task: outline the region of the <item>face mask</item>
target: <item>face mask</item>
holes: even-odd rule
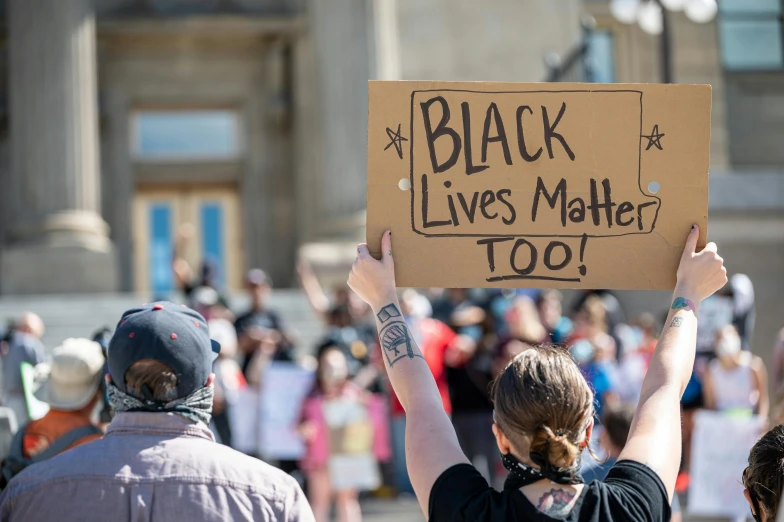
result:
[[[741,339],[736,335],[724,335],[718,342],[715,349],[716,355],[720,358],[732,357],[741,351]]]
[[[585,364],[591,361],[594,355],[594,347],[588,340],[579,340],[571,347],[570,351],[577,364]]]
[[[336,364],[328,362],[325,362],[320,369],[320,376],[323,383],[329,385],[335,384],[344,381],[348,376],[348,367],[344,364]]]

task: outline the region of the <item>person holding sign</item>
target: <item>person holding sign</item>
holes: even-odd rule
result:
[[[391,234],[388,230],[382,237],[382,260],[373,259],[365,244],[358,246],[358,255],[349,277],[349,286],[373,308],[378,324],[381,348],[390,380],[407,414],[406,450],[409,473],[422,510],[431,522],[447,521],[566,520],[578,522],[668,520],[680,456],[680,398],[692,371],[699,303],[727,283],[726,270],[713,242],[697,253],[699,230],[695,224],[689,234],[677,273],[677,282],[669,315],[643,384],[640,401],[625,447],[605,480],[584,484],[579,472],[581,450],[588,446],[593,427],[593,394],[566,350],[548,345],[531,346],[515,357],[498,377],[493,390],[495,409],[493,431],[506,468],[510,471],[503,493],[493,490],[462,453],[448,416],[444,412],[436,384],[401,314],[396,293]]]

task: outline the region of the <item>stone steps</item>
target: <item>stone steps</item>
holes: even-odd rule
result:
[[[0,296],[0,323],[4,328],[9,320],[19,316],[24,311],[33,311],[41,316],[46,326],[46,331],[43,341],[47,348],[51,349],[68,337],[88,337],[104,325],[113,328],[124,311],[145,302],[145,298],[134,294],[97,294],[93,295]],[[286,326],[296,337],[298,353],[310,353],[324,332],[321,321],[311,308],[303,292],[299,290],[276,290],[270,298],[270,308],[275,309],[281,316]],[[243,295],[228,295],[229,301],[235,313],[241,313],[248,308],[248,299]]]

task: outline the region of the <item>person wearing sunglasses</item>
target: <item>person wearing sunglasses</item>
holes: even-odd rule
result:
[[[755,444],[750,453],[748,461],[750,465],[743,471],[742,482],[745,488],[744,495],[750,506],[753,518],[757,522],[776,522],[784,485],[784,425],[778,425],[770,430]]]

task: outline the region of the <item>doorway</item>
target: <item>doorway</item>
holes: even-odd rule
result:
[[[198,279],[202,265],[206,262],[211,263],[215,270],[217,285],[223,289],[234,290],[241,288],[245,260],[240,219],[239,199],[235,187],[203,187],[184,186],[167,188],[140,188],[136,193],[133,212],[134,262],[135,288],[137,292],[157,298],[167,296],[178,289],[172,267],[175,251],[191,266],[194,278]]]

